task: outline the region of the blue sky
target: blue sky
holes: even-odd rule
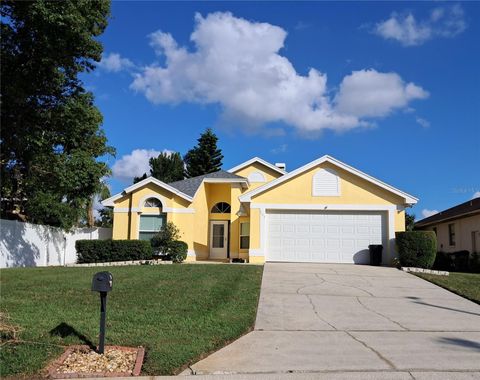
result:
[[[95,94],[97,105],[104,116],[104,127],[110,144],[117,148],[117,157],[107,160],[114,173],[109,180],[114,194],[131,183],[131,178],[148,168],[148,157],[166,149],[186,153],[206,127],[212,127],[218,136],[226,169],[257,155],[271,162],[285,162],[289,171],[325,154],[329,154],[361,170],[420,198],[413,210],[419,220],[430,211],[441,210],[472,198],[480,189],[480,124],[479,67],[480,5],[475,3],[419,2],[338,2],[243,2],[153,2],[113,2],[110,24],[100,39],[104,46],[103,58],[97,70],[82,77],[87,88]]]

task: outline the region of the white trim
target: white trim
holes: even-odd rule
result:
[[[248,185],[248,180],[245,178],[206,178],[201,182],[210,183],[237,183],[244,184]]]
[[[231,183],[232,185],[237,184],[238,184],[243,188],[248,188],[249,183],[247,179],[245,178],[239,178],[237,179],[233,178],[205,178],[198,187],[193,196],[192,199],[194,199],[200,190],[204,183]]]
[[[190,248],[187,252],[187,257],[196,257],[196,254],[194,250],[190,250]]]
[[[392,211],[396,210],[396,205],[392,205],[380,204],[378,205],[372,204],[272,204],[256,203],[252,203],[250,206],[251,209],[259,209],[264,211],[268,209],[272,209],[275,210],[279,209],[290,210],[320,210],[328,211],[332,210],[337,211],[351,210],[354,211]]]
[[[253,158],[242,163],[228,170],[228,172],[233,173],[239,170],[256,162],[257,162],[269,168],[282,175],[286,173],[286,171],[281,169],[274,165],[258,157],[253,157]]]
[[[163,208],[162,209],[162,213],[184,214],[193,214],[195,213],[195,209],[191,208],[175,208],[165,207]],[[152,210],[152,212],[147,211],[143,211],[143,213],[141,208],[134,207],[130,209],[128,208],[114,208],[113,212],[116,213],[122,213],[135,212],[145,214],[158,214],[158,212]]]
[[[143,180],[126,188],[122,192],[115,195],[102,201],[101,203],[103,206],[112,207],[114,206],[114,201],[131,192],[141,187],[150,183],[153,183],[158,186],[190,202],[194,199],[188,195],[165,183],[151,176]]]
[[[253,196],[257,195],[294,177],[312,168],[325,162],[329,162],[338,167],[389,191],[403,198],[404,198],[406,204],[416,204],[419,199],[415,197],[381,181],[346,164],[330,156],[326,155],[274,180],[264,185],[245,193],[239,197],[241,202],[250,202]]]
[[[127,213],[131,210],[128,208],[114,208],[113,211],[115,213]]]
[[[138,205],[138,209],[142,209],[147,199],[153,198],[159,200],[162,206],[162,209],[166,207],[167,201],[165,198],[160,195],[153,193],[154,194],[149,194],[144,196],[139,200]]]
[[[168,207],[164,209],[166,213],[183,214],[193,214],[195,213],[195,209],[191,208],[168,208]]]
[[[114,207],[114,202],[122,197],[126,195],[121,192],[106,199],[102,201],[101,202],[102,205],[106,207]]]

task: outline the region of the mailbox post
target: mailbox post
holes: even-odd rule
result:
[[[106,311],[107,293],[111,291],[113,286],[113,277],[111,273],[107,272],[98,272],[93,276],[92,285],[92,291],[100,292],[100,331],[99,340],[98,353],[102,354],[104,353],[105,335]]]

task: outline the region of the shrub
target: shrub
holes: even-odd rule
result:
[[[180,237],[180,232],[173,222],[168,222],[163,225],[162,229],[151,239],[151,244],[154,249],[163,253],[167,253],[170,249],[172,242],[177,241]]]
[[[435,260],[433,265],[433,269],[447,271],[451,271],[454,269],[453,256],[450,254],[442,251],[438,251],[440,252],[437,252]]]
[[[470,254],[469,267],[469,271],[473,273],[480,273],[480,253],[478,252],[474,252]]]
[[[171,243],[168,252],[171,259],[174,263],[180,263],[184,261],[186,259],[188,250],[188,245],[184,241],[176,240]]]
[[[122,261],[152,259],[152,248],[149,241],[135,240],[76,240],[77,262],[80,263],[90,263],[105,262]]]
[[[443,251],[438,252],[433,268],[439,270],[444,270],[454,272],[467,272],[480,273],[480,254],[476,253],[468,253],[470,252],[465,250],[450,253],[442,252]]]
[[[400,264],[405,267],[410,267],[431,268],[435,260],[436,254],[436,237],[434,231],[407,231],[405,232],[400,232],[396,233],[396,243],[398,248]]]

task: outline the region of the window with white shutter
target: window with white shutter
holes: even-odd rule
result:
[[[336,171],[332,169],[320,169],[314,174],[312,184],[312,196],[340,196],[340,186],[339,179],[338,175]]]

